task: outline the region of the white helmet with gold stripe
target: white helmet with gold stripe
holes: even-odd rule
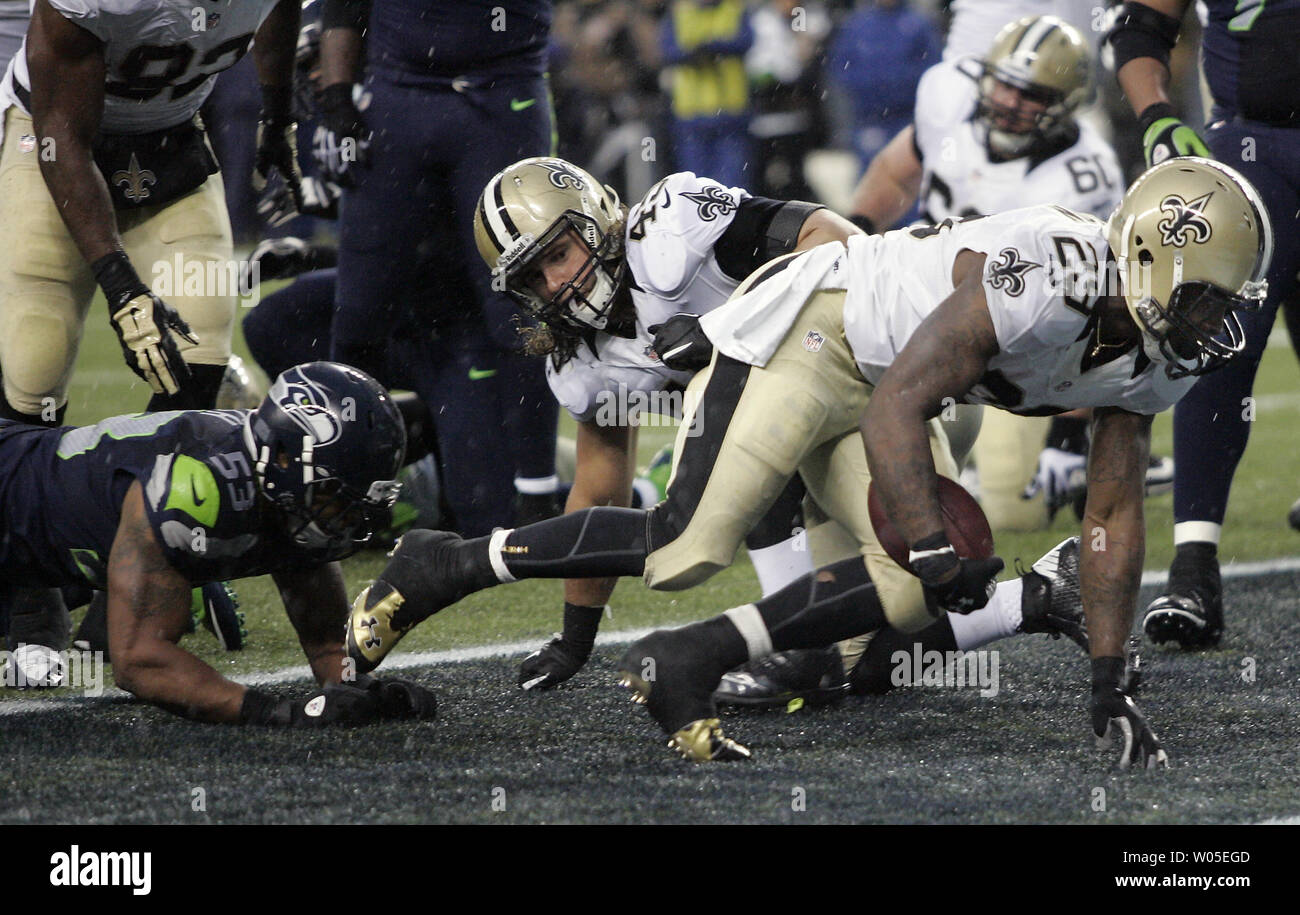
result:
[[[611,309],[626,274],[622,229],[625,215],[616,192],[573,164],[559,158],[537,157],[516,162],[493,177],[482,192],[474,218],[477,249],[503,288],[517,300],[526,311],[549,325],[561,324],[579,330],[604,329],[609,322]],[[527,281],[544,249],[567,231],[575,233],[592,252],[583,265],[558,292],[547,299]]]
[[[1272,257],[1273,234],[1268,214],[1256,190],[1241,174],[1219,162],[1197,157],[1180,157],[1164,161],[1143,173],[1130,187],[1107,223],[1107,238],[1115,257],[1123,295],[1131,315],[1142,331],[1144,351],[1155,362],[1164,364],[1170,378],[1202,374],[1218,367],[1244,349],[1244,336],[1237,311],[1261,306],[1267,293],[1266,274]]]

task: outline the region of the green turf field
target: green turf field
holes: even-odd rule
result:
[[[669,756],[657,728],[611,682],[619,649],[607,646],[571,684],[546,695],[521,694],[513,685],[518,655],[408,667],[407,672],[438,689],[441,705],[438,721],[332,734],[273,733],[198,726],[115,696],[88,701],[67,690],[34,694],[1,689],[0,822],[1084,822],[1240,822],[1300,814],[1294,646],[1300,631],[1295,573],[1281,573],[1229,582],[1229,631],[1220,650],[1194,656],[1151,650],[1142,701],[1178,765],[1168,773],[1117,775],[1086,738],[1086,667],[1074,646],[1037,637],[998,644],[1003,676],[1000,695],[984,700],[971,690],[908,689],[827,709],[727,715],[727,728],[757,752],[753,765],[692,769]],[[1285,513],[1300,490],[1300,397],[1295,359],[1281,340],[1266,355],[1257,389],[1257,422],[1237,482],[1222,547],[1224,563],[1295,556],[1300,536],[1286,526]],[[537,644],[560,626],[561,583],[525,582],[478,594],[415,629],[392,659],[397,667],[405,655],[499,643]],[[632,579],[619,585],[607,631],[649,627],[707,616],[759,596],[752,569],[742,554],[736,564],[699,588],[672,595],[651,593]],[[303,662],[268,578],[238,583],[251,634],[246,651],[224,655],[204,632],[182,642],[227,675],[253,678]],[[149,391],[126,370],[108,323],[92,318],[72,394],[69,423],[143,408]],[[1166,568],[1170,557],[1171,496],[1148,502],[1148,569]],[[1031,561],[1075,527],[1067,510],[1048,532],[998,538],[999,554]],[[343,564],[353,595],[383,566],[383,554],[369,551]],[[646,429],[640,446],[643,463],[670,432]],[[1156,420],[1155,450],[1171,453],[1170,418]],[[192,810],[192,788],[205,788],[207,809]],[[1248,658],[1259,677],[1247,683],[1240,675]],[[1105,792],[1104,810],[1095,809],[1098,788]],[[802,788],[805,809],[791,806]],[[276,688],[303,692],[301,682]]]

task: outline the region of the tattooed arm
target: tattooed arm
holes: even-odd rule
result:
[[[273,573],[272,577],[278,588],[289,618],[299,636],[300,643],[318,682],[322,685],[339,682],[343,679],[344,637],[349,608],[345,584],[339,563],[333,562],[324,565],[299,571]]]
[[[168,563],[146,517],[141,485],[137,482],[131,486],[123,503],[121,518],[108,561],[108,633],[115,680],[121,688],[142,699],[194,720],[237,723],[245,688],[230,681],[176,644],[190,619],[191,583]]]
[[[1088,495],[1081,533],[1080,584],[1093,657],[1123,657],[1135,610],[1145,550],[1144,479],[1148,459],[1152,418],[1113,408],[1096,409],[1087,471]]]
[[[938,484],[925,422],[940,413],[946,397],[958,403],[983,375],[989,359],[999,350],[981,285],[984,255],[962,250],[954,264],[955,291],[924,320],[884,374],[859,421],[871,472],[888,514],[908,545],[944,529],[938,498]]]

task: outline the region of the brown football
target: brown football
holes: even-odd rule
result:
[[[993,536],[987,518],[978,503],[965,488],[953,480],[939,476],[939,497],[946,533],[959,558],[986,559],[994,554]],[[908,562],[909,548],[887,515],[873,481],[868,492],[870,519],[880,542],[886,553],[905,569],[910,569]]]

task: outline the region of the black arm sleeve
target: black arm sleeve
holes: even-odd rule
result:
[[[344,28],[364,33],[368,23],[370,8],[370,0],[324,0],[321,12],[321,25],[322,31],[334,28]]]
[[[731,223],[714,245],[714,254],[721,270],[736,281],[742,280],[764,263],[795,250],[801,228],[813,211],[824,208],[820,205],[799,201],[783,201],[760,197],[751,197],[741,202]]]
[[[1176,44],[1181,22],[1139,2],[1125,2],[1112,30],[1105,37],[1112,49],[1116,74],[1127,62],[1140,57],[1153,57],[1168,67],[1170,52]]]

